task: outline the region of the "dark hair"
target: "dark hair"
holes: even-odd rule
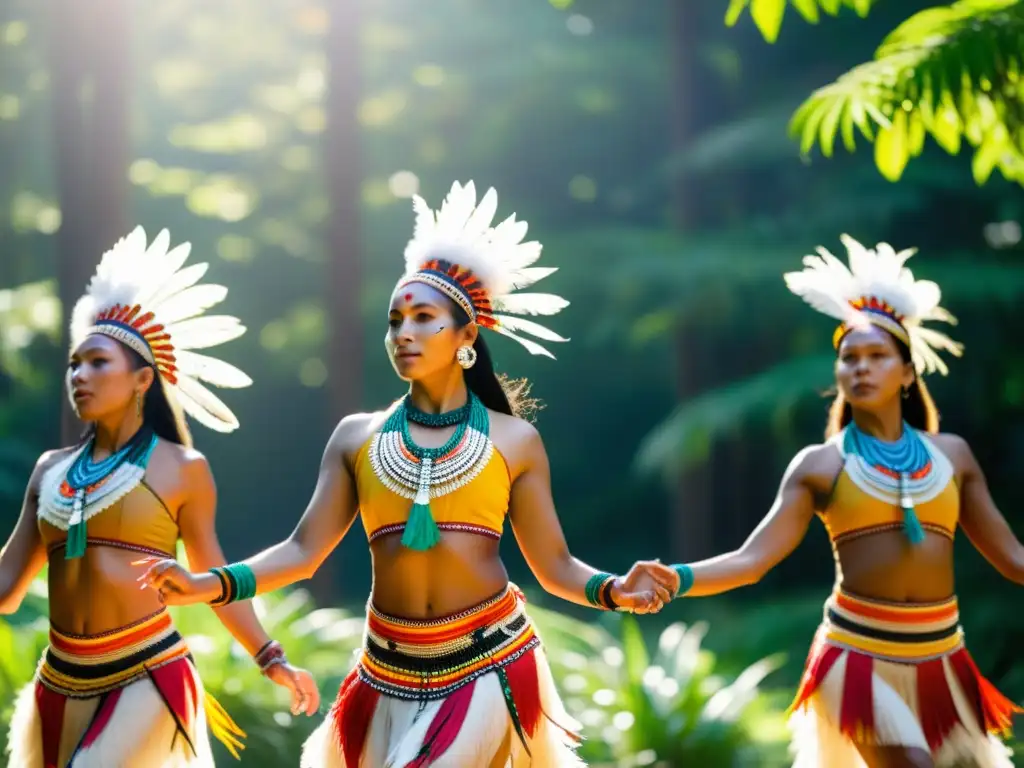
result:
[[[192,447],[192,437],[182,410],[168,395],[162,378],[154,368],[154,380],[145,397],[143,408],[143,423],[152,428],[155,434],[166,441],[188,447]],[[133,372],[146,367],[153,368],[138,352],[119,341],[115,340],[120,348],[125,352]],[[92,436],[96,426],[89,424],[83,436],[83,442]]]
[[[903,419],[913,428],[932,434],[937,433],[939,428],[939,412],[923,380],[917,375],[901,401],[901,411]],[[825,434],[826,440],[837,434],[852,421],[852,408],[841,392],[837,392],[829,410]],[[884,331],[894,342],[904,363],[912,363],[912,356],[908,345],[885,329],[879,329]]]
[[[472,367],[464,371],[464,379],[469,390],[473,392],[487,409],[521,418],[530,418],[540,407],[538,401],[529,397],[530,386],[526,378],[513,380],[495,372],[492,356],[482,334],[478,334],[473,346],[477,354],[476,362]],[[462,329],[472,321],[461,307],[449,299],[456,326]]]

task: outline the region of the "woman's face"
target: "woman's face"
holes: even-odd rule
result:
[[[875,409],[901,396],[901,390],[910,387],[914,380],[914,370],[912,365],[904,361],[894,337],[886,331],[874,325],[869,325],[849,331],[842,340],[838,350],[836,364],[836,378],[838,387],[846,401],[854,407],[869,410]]]
[[[385,341],[390,360],[399,377],[406,381],[421,380],[456,366],[456,353],[461,346],[472,345],[476,338],[477,328],[473,322],[460,328],[456,326],[452,302],[441,292],[425,284],[414,282],[399,288],[392,297],[389,312],[389,328]]]
[[[135,370],[128,352],[120,343],[102,334],[94,334],[87,337],[74,351],[70,359],[68,381],[75,410],[80,419],[87,422],[95,422],[123,412],[133,405],[137,392],[144,394],[153,381],[152,369],[147,367]]]

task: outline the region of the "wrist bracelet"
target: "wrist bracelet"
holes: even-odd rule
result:
[[[226,575],[219,569],[211,569],[211,571],[218,579],[221,585],[221,591],[218,597],[211,601],[210,600],[210,605],[216,607],[225,604],[230,593],[230,587]]]
[[[239,601],[252,599],[257,593],[256,577],[251,568],[242,562],[213,568],[209,571],[216,575],[222,584],[222,595],[216,600],[210,602],[212,606],[217,607]]]
[[[612,577],[614,578],[606,579],[601,588],[599,594],[600,599],[606,609],[612,611],[616,611],[618,607],[611,595],[611,591],[617,577]]]
[[[286,656],[282,646],[276,641],[270,641],[254,656],[254,660],[260,668],[261,673],[265,674],[270,668],[276,664],[286,663]]]
[[[694,585],[694,576],[692,568],[688,565],[684,564],[676,564],[671,566],[679,576],[680,582],[676,597],[681,597],[686,595]]]
[[[613,582],[616,577],[611,574],[603,572],[598,572],[589,578],[585,587],[585,596],[589,604],[596,608],[610,610],[602,600],[602,594],[607,583]]]

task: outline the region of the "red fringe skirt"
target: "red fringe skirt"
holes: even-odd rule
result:
[[[463,768],[502,768],[507,765],[558,768],[583,765],[575,754],[577,725],[564,712],[538,637],[525,611],[523,595],[511,585],[498,596],[457,615],[430,621],[414,621],[387,616],[369,607],[364,646],[359,662],[342,684],[329,716],[304,745],[302,768],[378,768],[385,765],[401,768]]]
[[[939,768],[965,761],[980,768],[1012,768],[1008,750],[996,737],[1009,735],[1013,715],[1024,711],[1000,693],[979,671],[964,645],[956,598],[937,604],[893,604],[867,600],[838,591],[826,603],[824,619],[811,650],[798,693],[791,708],[796,768],[861,768],[865,765],[854,744],[913,747],[929,751]]]
[[[49,645],[39,665],[36,681],[22,691],[16,704],[9,737],[10,765],[22,768],[105,768],[116,765],[144,765],[148,768],[212,768],[213,762],[207,731],[208,727],[234,751],[241,746],[239,738],[243,735],[216,702],[204,692],[187,647],[165,609],[153,615],[117,630],[94,636],[70,636],[51,628]]]

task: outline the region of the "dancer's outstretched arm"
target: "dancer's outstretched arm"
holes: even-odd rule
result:
[[[673,566],[679,577],[676,587],[676,595],[693,597],[714,595],[756,583],[770,570],[789,555],[804,538],[815,513],[816,486],[813,481],[824,458],[823,452],[831,449],[827,446],[812,446],[798,453],[791,462],[785,473],[771,509],[741,547],[731,552],[697,562]]]
[[[552,497],[549,461],[540,435],[532,425],[520,420],[517,425],[520,432],[514,464],[515,479],[511,491],[509,517],[520,548],[531,570],[546,591],[570,602],[602,608],[616,607],[636,613],[656,613],[672,596],[670,589],[674,574],[668,566],[652,561],[637,562],[626,576],[618,577],[597,570],[571,555]]]
[[[230,573],[190,573],[174,560],[163,560],[151,563],[139,580],[159,592],[167,604],[176,605],[209,602],[216,604],[250,598],[256,594],[275,590],[311,577],[344,536],[354,521],[358,510],[353,477],[346,460],[354,441],[362,440],[368,415],[361,414],[343,418],[330,438],[323,454],[317,484],[311,499],[296,528],[288,538],[244,561],[229,566]]]
[[[958,436],[949,434],[937,436],[943,449],[960,471],[961,505],[960,524],[970,541],[983,557],[1005,578],[1018,584],[1024,584],[1024,547],[993,500],[983,472],[967,442]]]

